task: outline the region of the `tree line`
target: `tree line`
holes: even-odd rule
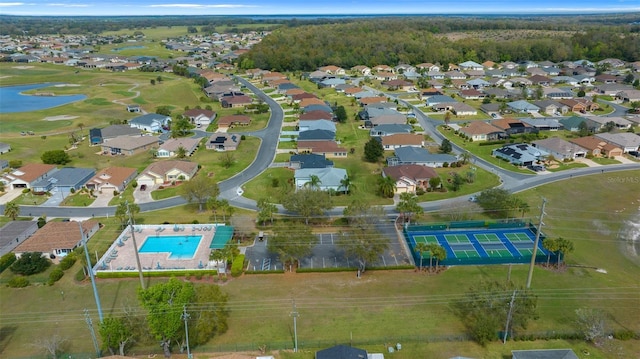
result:
[[[475,30],[491,29],[504,22],[505,32],[532,28],[553,31],[564,30],[572,33],[563,35],[553,32],[529,33],[526,38],[500,39],[479,39],[471,37],[457,40],[452,40],[440,35],[442,29],[464,31],[470,27],[451,21],[457,26],[432,26],[442,20],[427,18],[383,18],[372,20],[368,19],[328,25],[301,26],[294,28],[282,27],[267,36],[239,59],[240,66],[244,68],[255,67],[279,71],[303,70],[309,71],[328,64],[336,65],[347,69],[357,65],[375,66],[380,64],[395,65],[400,63],[415,64],[426,62],[446,64],[467,61],[483,62],[487,60],[497,61],[546,60],[557,62],[568,60],[586,59],[596,61],[608,58],[617,58],[627,61],[636,61],[640,56],[640,37],[636,36],[640,25],[613,26],[599,25],[586,25],[581,27],[572,22],[563,26],[556,21],[531,23],[526,21],[517,28],[515,22],[501,20],[496,22],[484,21],[468,21],[477,24]]]

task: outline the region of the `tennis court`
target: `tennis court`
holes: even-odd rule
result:
[[[411,249],[415,252],[416,243],[438,244],[446,250],[447,258],[441,263],[445,265],[468,264],[494,264],[517,263],[528,263],[531,259],[535,235],[531,229],[521,226],[514,228],[498,228],[494,227],[484,228],[446,229],[439,228],[431,229],[435,226],[417,226],[414,231],[412,227],[405,228],[405,237]],[[546,259],[547,252],[542,248],[542,241],[540,241],[535,261],[542,261]],[[423,259],[429,258],[429,252],[422,253]],[[414,253],[414,257],[419,261],[419,254]],[[545,238],[541,234],[541,239]]]

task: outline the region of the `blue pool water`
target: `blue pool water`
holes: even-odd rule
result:
[[[0,87],[0,113],[10,113],[25,112],[41,110],[55,107],[82,100],[88,96],[82,94],[74,95],[40,96],[26,95],[21,92],[35,89],[51,87],[57,84],[51,83],[42,83],[40,84],[35,84],[15,86],[10,86]],[[47,92],[45,89],[41,92]]]
[[[174,235],[170,236],[148,236],[139,250],[139,253],[169,253],[169,259],[191,259],[193,258],[203,236],[201,235]]]

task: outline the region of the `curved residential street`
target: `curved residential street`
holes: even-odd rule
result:
[[[242,186],[265,171],[273,161],[277,151],[278,141],[284,118],[284,112],[282,108],[277,102],[244,78],[234,76],[234,78],[253,92],[260,100],[269,105],[271,113],[269,121],[266,128],[256,131],[239,133],[249,136],[261,138],[261,143],[255,159],[248,167],[234,176],[219,183],[220,193],[220,198],[227,199],[232,206],[256,211],[256,202],[242,196]],[[549,172],[538,174],[524,174],[508,171],[482,158],[472,156],[471,162],[477,166],[494,173],[501,178],[501,187],[514,192],[518,192],[534,187],[561,180],[570,180],[575,177],[603,173],[640,169],[640,163],[628,163],[595,167],[579,168],[558,172]],[[63,207],[21,206],[21,215],[38,216],[45,215],[49,218],[56,217],[104,217],[113,216],[115,212],[115,207]],[[420,109],[393,95],[385,94],[391,98],[395,99],[412,108],[420,124],[426,133],[439,144],[445,137],[435,129],[442,122],[433,119],[423,113]],[[182,205],[188,202],[182,197],[173,197],[161,200],[139,203],[141,212],[152,211]],[[435,211],[453,203],[464,203],[468,200],[469,194],[460,197],[420,203],[424,211]],[[615,110],[608,116],[619,116],[625,108],[613,103],[609,103]],[[389,215],[396,214],[395,205],[385,205],[385,209]],[[341,215],[343,208],[335,208],[327,212],[327,215]],[[206,131],[196,130],[193,137],[204,137],[209,135]],[[465,150],[452,143],[454,153],[461,153]],[[287,214],[280,204],[278,208],[281,213]],[[0,205],[0,210],[4,211],[4,205]]]

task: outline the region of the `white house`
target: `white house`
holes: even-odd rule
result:
[[[162,132],[164,127],[168,127],[172,117],[158,114],[147,114],[131,119],[129,122],[130,127],[138,128],[144,131],[151,132]]]

